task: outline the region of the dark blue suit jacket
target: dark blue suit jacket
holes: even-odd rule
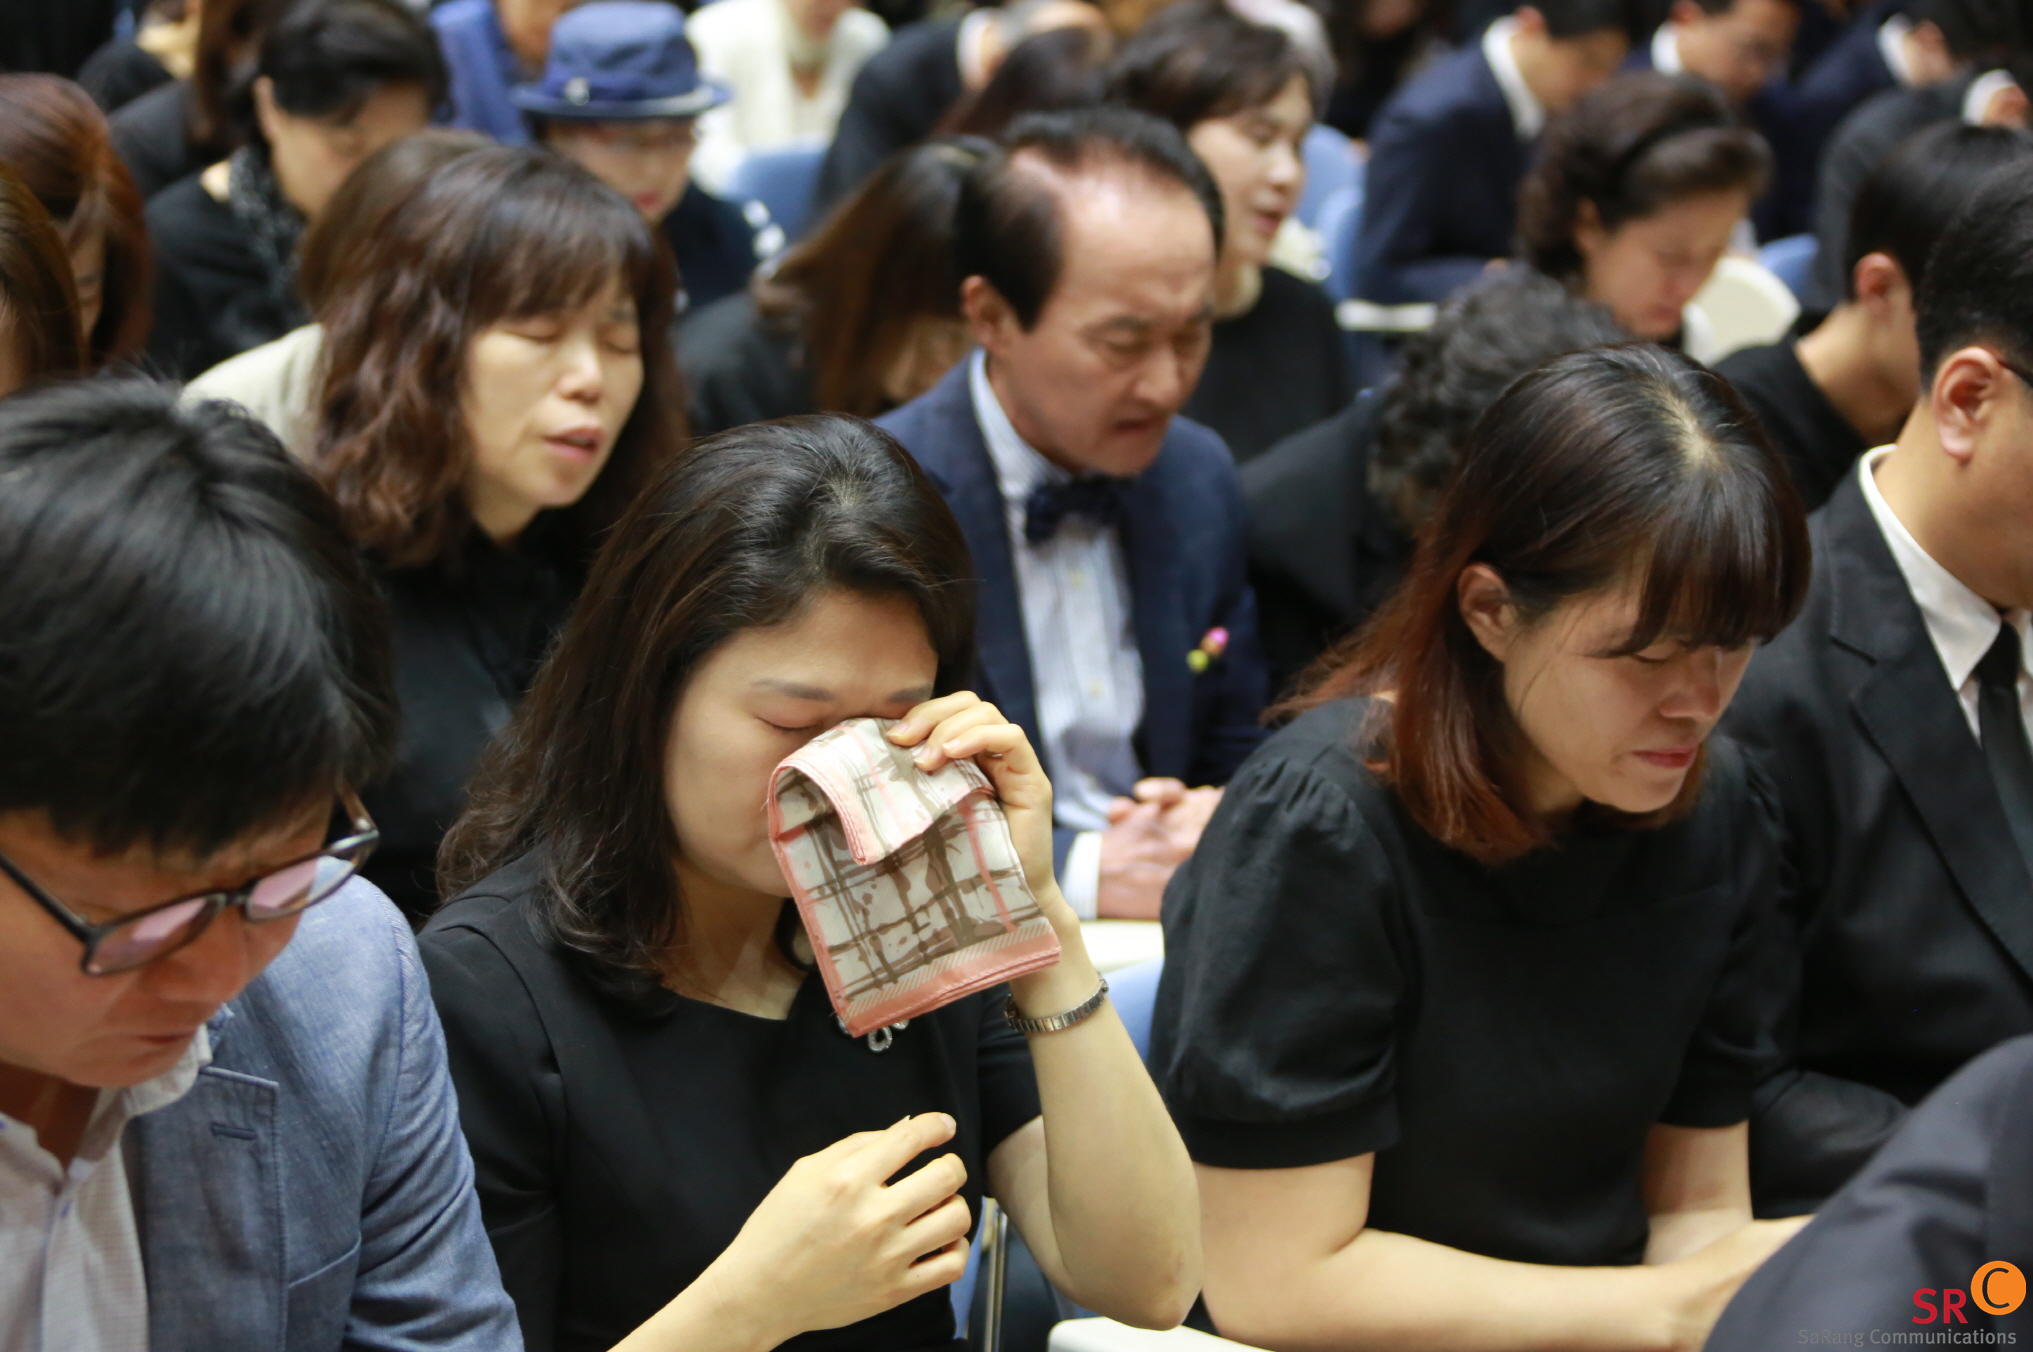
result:
[[[1440,300],[1480,278],[1489,259],[1510,256],[1515,239],[1518,188],[1528,166],[1530,148],[1519,140],[1507,103],[1478,43],[1447,56],[1406,84],[1386,103],[1373,124],[1363,212],[1354,249],[1355,295],[1384,304]]]
[[[1143,669],[1145,714],[1135,745],[1145,775],[1177,777],[1190,785],[1223,784],[1265,735],[1258,722],[1267,697],[1267,677],[1246,570],[1244,506],[1232,458],[1215,432],[1183,418],[1175,418],[1154,464],[1133,482],[1121,531],[1132,598],[1133,622]],[[878,420],[924,467],[957,517],[974,559],[978,585],[978,692],[1024,729],[1034,746],[1042,746],[1032,672],[1002,497],[972,403],[968,361],[961,362],[931,391]],[[1226,652],[1196,675],[1187,658],[1217,626],[1230,634]],[[1059,830],[1055,850],[1061,864],[1073,832]]]
[[[1855,17],[1837,40],[1803,72],[1795,86],[1797,121],[1795,134],[1811,166],[1818,164],[1820,150],[1846,115],[1877,93],[1895,86],[1896,77],[1887,65],[1878,44],[1878,32],[1888,18],[1907,9],[1912,0],[1876,0]],[[1804,202],[1811,223],[1813,188],[1810,181]]]
[[[1773,180],[1764,195],[1753,204],[1751,218],[1758,239],[1762,242],[1812,230],[1811,204],[1816,161],[1801,141],[1796,91],[1777,79],[1761,89],[1741,111],[1770,146],[1773,157]],[[1650,36],[1643,41],[1634,45],[1623,66],[1627,70],[1653,70]]]

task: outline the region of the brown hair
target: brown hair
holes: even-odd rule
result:
[[[535,850],[542,878],[532,918],[583,964],[594,984],[633,1007],[652,1013],[672,998],[661,987],[661,959],[684,935],[683,901],[672,863],[680,851],[666,801],[664,757],[671,721],[689,678],[707,656],[741,631],[790,621],[826,589],[909,598],[922,615],[937,662],[936,691],[962,689],[974,664],[974,572],[957,521],[921,468],[887,433],[858,419],[821,414],[743,426],[707,439],[663,467],[607,538],[566,629],[512,720],[481,763],[466,812],[446,837],[439,859],[440,886],[448,897]]]
[[[199,18],[188,107],[189,133],[194,146],[220,156],[239,145],[245,121],[251,120],[251,88],[257,51],[267,28],[288,4],[288,0],[205,0]]]
[[[579,504],[557,511],[572,548],[589,552],[595,536],[615,519],[656,461],[678,449],[686,431],[669,337],[676,283],[670,250],[626,200],[578,165],[541,148],[494,146],[456,157],[395,208],[353,262],[352,283],[322,307],[325,338],[311,462],[336,498],[354,536],[392,566],[410,567],[449,562],[473,528],[463,493],[471,452],[461,401],[467,354],[474,336],[503,319],[569,312],[585,304],[617,275],[631,294],[638,313],[644,382],[604,472]]]
[[[67,257],[55,225],[35,195],[5,166],[0,164],[0,326],[21,345],[26,383],[79,373],[84,367],[84,344],[79,329],[75,290]]]
[[[799,335],[817,409],[871,418],[895,405],[884,382],[923,319],[960,320],[959,283],[951,263],[952,222],[961,182],[986,151],[985,142],[935,141],[907,150],[887,160],[829,216],[816,233],[790,250],[753,288],[758,314]]]
[[[1770,175],[1773,156],[1760,134],[1746,126],[1714,85],[1692,77],[1635,71],[1614,78],[1593,90],[1549,124],[1537,157],[1520,188],[1518,233],[1523,257],[1541,272],[1565,281],[1580,276],[1583,262],[1573,236],[1581,203],[1592,203],[1605,230],[1612,231],[1689,198],[1734,189],[1758,196]]]
[[[67,251],[102,231],[104,242],[103,297],[99,316],[86,340],[89,365],[96,367],[137,353],[146,341],[152,320],[153,264],[139,195],[128,171],[113,150],[106,119],[87,93],[71,81],[47,74],[0,74],[0,161],[36,195],[60,229]]]
[[[1633,629],[1608,656],[1628,656],[1670,637],[1694,646],[1734,647],[1776,635],[1799,612],[1809,581],[1810,549],[1802,509],[1786,468],[1728,383],[1692,359],[1651,345],[1627,344],[1561,356],[1512,385],[1476,424],[1399,588],[1363,631],[1323,659],[1285,713],[1349,695],[1391,693],[1377,708],[1371,769],[1392,786],[1418,826],[1443,843],[1488,863],[1511,859],[1548,842],[1548,827],[1524,807],[1521,767],[1530,749],[1505,696],[1502,664],[1483,647],[1463,618],[1456,588],[1465,568],[1482,563],[1500,575],[1523,623],[1536,624],[1564,602],[1629,581],[1638,585],[1639,609]],[[1698,796],[1702,759],[1697,759],[1673,805],[1639,817],[1591,807],[1614,825],[1649,827],[1687,810]]]
[[[1206,121],[1263,107],[1279,96],[1295,75],[1305,78],[1312,101],[1322,98],[1332,70],[1322,71],[1285,29],[1247,19],[1224,0],[1178,0],[1150,20],[1123,48],[1109,80],[1109,98],[1161,118],[1185,132]]]
[[[382,148],[351,171],[306,230],[299,248],[297,286],[307,308],[315,314],[328,297],[337,297],[361,257],[369,251],[391,211],[440,169],[466,153],[493,145],[494,141],[477,132],[436,127],[404,138]]]

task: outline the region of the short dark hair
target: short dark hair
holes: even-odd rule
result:
[[[570,620],[529,693],[482,763],[465,813],[444,842],[438,873],[449,896],[533,850],[540,850],[542,881],[533,916],[608,994],[647,1013],[670,1005],[659,979],[659,958],[684,936],[683,900],[672,862],[679,851],[664,789],[663,759],[670,723],[685,686],[702,661],[737,633],[790,620],[827,588],[908,598],[922,615],[937,662],[936,691],[963,689],[975,663],[973,567],[960,528],[933,483],[887,432],[841,415],[816,415],[743,426],[704,440],[664,467],[607,538]]]
[[[300,117],[343,118],[351,115],[383,85],[405,84],[420,87],[433,108],[444,100],[449,79],[434,29],[398,0],[294,0],[263,36],[254,74],[272,80],[276,104],[286,112]],[[249,102],[241,111],[249,139],[260,139]]]
[[[205,856],[255,830],[278,826],[381,773],[394,749],[398,716],[386,612],[329,499],[262,424],[224,403],[179,407],[176,389],[135,378],[63,384],[0,402],[0,663],[0,811],[42,811],[57,832],[109,852],[140,846]]]
[[[1375,445],[1368,462],[1368,485],[1375,498],[1389,505],[1408,535],[1423,525],[1458,458],[1460,447],[1482,415],[1514,381],[1562,353],[1623,341],[1626,337],[1607,308],[1577,297],[1563,284],[1527,268],[1515,268],[1446,302],[1432,327],[1406,340],[1396,376],[1382,394]]]
[[[1780,633],[1800,611],[1809,583],[1810,547],[1803,510],[1785,464],[1726,381],[1690,358],[1652,345],[1629,344],[1563,355],[1513,384],[1476,425],[1397,591],[1356,639],[1325,661],[1299,708],[1349,694],[1393,691],[1395,699],[1379,713],[1371,768],[1393,787],[1414,821],[1439,841],[1487,863],[1514,858],[1549,841],[1548,828],[1529,810],[1523,771],[1532,750],[1508,705],[1502,664],[1482,647],[1462,615],[1457,588],[1464,569],[1482,563],[1500,575],[1524,623],[1537,623],[1564,602],[1628,582],[1640,589],[1636,623],[1610,656],[1636,653],[1666,637],[1697,646],[1735,647]],[[1640,817],[1591,808],[1608,825],[1644,828],[1685,812],[1699,795],[1699,759],[1673,805]]]
[[[1018,156],[1036,155],[1063,172],[1126,168],[1164,185],[1181,187],[1198,201],[1212,228],[1211,249],[1218,254],[1225,221],[1219,188],[1177,128],[1148,114],[1111,106],[1028,114],[1016,120],[963,182],[955,213],[953,254],[956,278],[982,276],[1010,304],[1024,330],[1034,327],[1063,269],[1060,196],[1051,186],[1016,163]]]
[[[1584,37],[1610,29],[1617,29],[1629,37],[1639,28],[1636,0],[1535,0],[1528,6],[1539,12],[1551,37],[1564,40]]]
[[[35,194],[4,165],[0,163],[0,334],[11,334],[20,347],[26,382],[74,375],[83,369],[86,353],[70,264],[58,229]]]
[[[1926,127],[1905,139],[1864,178],[1853,201],[1846,240],[1843,274],[1845,297],[1855,299],[1855,264],[1870,253],[1883,252],[1898,262],[1910,285],[1917,286],[1931,249],[1970,194],[1995,169],[2033,154],[2033,135],[2016,128],[1967,125],[1957,120]]]
[[[1185,132],[1201,122],[1263,106],[1279,95],[1295,75],[1305,79],[1310,96],[1317,101],[1326,91],[1318,86],[1319,74],[1299,44],[1282,28],[1252,21],[1232,9],[1226,0],[1180,0],[1157,13],[1124,47],[1109,76],[1109,99],[1161,118]]]
[[[1923,374],[1930,379],[1940,359],[1956,349],[1977,342],[1992,343],[2021,369],[2033,369],[2033,176],[2010,168],[1995,172],[1977,185],[1932,250],[1916,291],[1916,324]]]
[[[1537,269],[1559,279],[1578,277],[1583,261],[1573,238],[1577,213],[1582,202],[1592,202],[1604,228],[1613,231],[1689,197],[1737,188],[1757,196],[1768,178],[1773,157],[1761,136],[1745,124],[1716,87],[1698,78],[1634,71],[1617,77],[1589,92],[1548,125],[1537,158],[1520,188],[1518,233],[1523,256]]]

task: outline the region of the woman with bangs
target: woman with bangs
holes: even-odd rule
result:
[[[1471,433],[1402,585],[1367,630],[1321,661],[1285,728],[1241,770],[1164,903],[1167,953],[1151,1062],[1197,1167],[1203,1205],[1207,1309],[1223,1334],[1262,1347],[1696,1349],[1737,1284],[1800,1223],[1752,1221],[1745,1121],[1768,1034],[1766,939],[1778,862],[1761,784],[1733,745],[1710,738],[1757,642],[1781,631],[1803,602],[1810,562],[1804,520],[1785,467],[1724,381],[1688,358],[1646,345],[1561,356],[1511,387]]]
[[[392,610],[405,731],[395,772],[363,795],[383,834],[368,875],[414,919],[435,908],[434,865],[440,838],[463,808],[466,782],[486,740],[507,721],[575,595],[596,541],[657,463],[684,440],[682,404],[668,339],[676,282],[669,256],[628,201],[578,166],[540,148],[492,147],[458,156],[392,211],[350,264],[351,284],[320,310],[325,329],[311,458],[358,541],[378,563]]]

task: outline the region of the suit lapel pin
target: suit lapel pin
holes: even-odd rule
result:
[[[1217,627],[1208,631],[1197,647],[1187,654],[1187,666],[1196,675],[1205,672],[1213,661],[1221,657],[1229,644],[1229,635],[1225,628]]]

